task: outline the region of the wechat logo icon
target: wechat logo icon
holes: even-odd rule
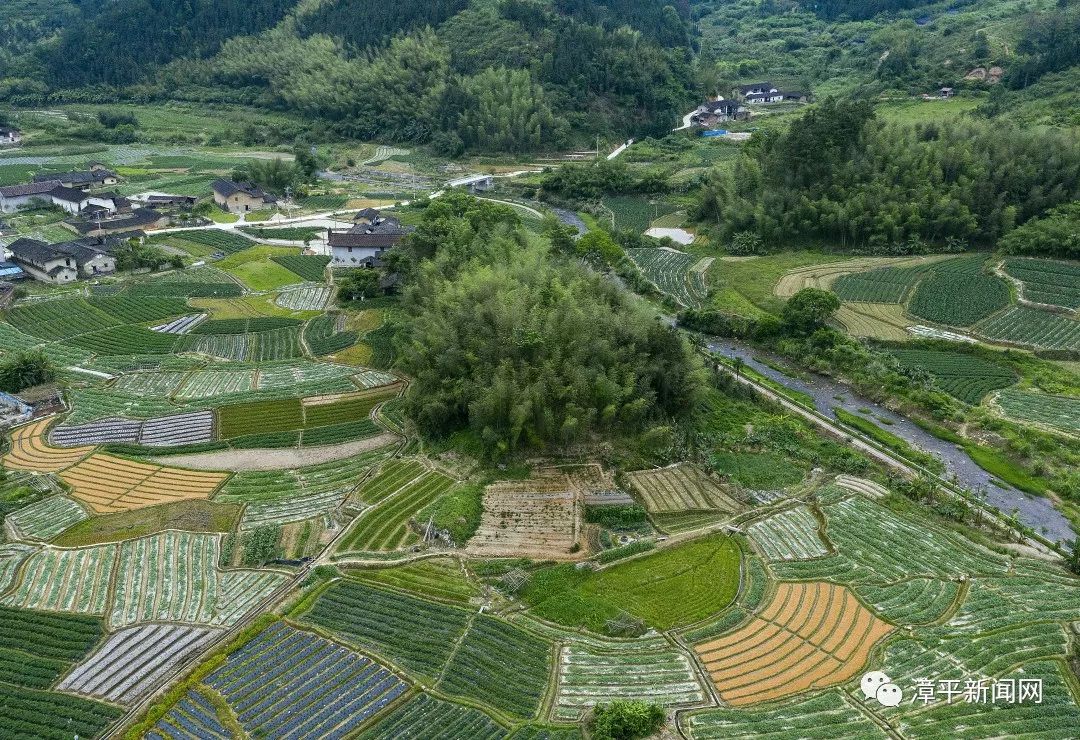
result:
[[[861,688],[865,699],[876,699],[883,707],[895,707],[900,705],[903,699],[902,690],[884,673],[880,671],[872,671],[865,674],[861,680]]]

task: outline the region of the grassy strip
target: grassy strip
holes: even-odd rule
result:
[[[655,542],[651,540],[639,540],[623,546],[607,550],[599,554],[596,559],[599,563],[605,564],[655,549]]]
[[[939,458],[916,448],[900,437],[885,430],[869,420],[835,406],[833,410],[837,419],[844,424],[857,430],[864,435],[872,439],[881,445],[907,459],[939,475],[945,471],[945,466]]]
[[[1049,490],[1045,482],[1027,472],[1023,467],[1009,459],[1006,455],[996,450],[979,445],[969,441],[965,441],[960,444],[964,450],[978,466],[988,473],[1021,491],[1034,495],[1045,496]]]

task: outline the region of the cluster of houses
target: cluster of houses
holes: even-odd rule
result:
[[[116,270],[116,260],[111,252],[130,238],[140,238],[144,235],[141,231],[117,236],[92,236],[61,243],[51,244],[33,238],[20,238],[8,245],[7,249],[11,255],[11,262],[7,263],[19,269],[23,274],[11,274],[12,279],[28,276],[43,282],[55,284],[67,284],[79,279],[111,274]]]
[[[733,99],[726,99],[722,97],[707,101],[700,106],[691,114],[690,123],[695,126],[708,127],[721,123],[746,120],[750,119],[753,114],[752,107],[757,106],[785,102],[804,102],[808,99],[805,93],[794,91],[784,91],[768,81],[738,86],[734,91]]]

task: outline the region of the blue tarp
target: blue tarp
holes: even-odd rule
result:
[[[713,130],[706,130],[702,132],[702,136],[707,137],[720,137],[725,136],[728,132],[727,130],[719,129]]]

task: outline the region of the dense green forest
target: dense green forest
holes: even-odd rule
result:
[[[829,98],[794,121],[786,131],[755,137],[732,168],[714,171],[702,191],[696,217],[713,225],[726,240],[749,230],[773,245],[808,239],[820,239],[883,253],[922,252],[929,244],[959,249],[993,242],[1011,230],[1049,209],[1080,197],[1080,146],[1075,134],[1053,130],[1024,129],[974,120],[943,125],[932,123],[910,125],[882,122],[868,103],[844,103]]]
[[[453,192],[425,206],[422,225],[410,240],[415,260],[404,302],[413,318],[401,345],[401,368],[413,378],[406,397],[407,409],[424,433],[438,437],[465,432],[490,456],[498,457],[525,447],[551,447],[583,440],[596,433],[628,433],[688,412],[695,402],[703,374],[686,340],[636,306],[621,289],[584,267],[551,254],[547,243],[520,227],[511,210]]]
[[[156,0],[116,0],[102,4],[79,4],[60,18],[37,7],[34,24],[21,23],[0,10],[0,21],[28,39],[26,45],[7,48],[0,70],[0,95],[14,103],[182,100],[244,104],[297,112],[322,119],[343,136],[434,144],[441,152],[455,154],[466,150],[521,151],[563,147],[600,133],[616,136],[665,133],[699,94],[694,84],[691,22],[687,3],[560,0],[407,0],[391,9],[366,0],[257,0],[250,2],[195,0],[170,4]]]

